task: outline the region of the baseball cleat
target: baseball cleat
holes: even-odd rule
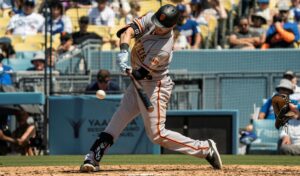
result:
[[[222,161],[219,153],[217,149],[216,144],[213,140],[209,139],[208,138],[208,142],[210,147],[210,151],[206,158],[206,159],[211,165],[214,169],[220,169],[218,170],[222,169]]]
[[[95,164],[94,162],[89,160],[85,160],[83,164],[81,165],[80,170],[82,172],[96,172],[100,170],[99,165],[100,164]]]

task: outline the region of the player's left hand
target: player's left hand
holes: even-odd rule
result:
[[[120,63],[124,63],[128,62],[128,60],[129,54],[127,50],[122,50],[118,53],[117,58],[117,60],[120,65]]]

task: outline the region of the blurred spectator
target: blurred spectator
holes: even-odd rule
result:
[[[241,16],[247,16],[256,10],[253,9],[255,9],[256,3],[258,1],[248,0],[242,0],[240,1],[241,5],[242,6],[238,6],[242,8],[238,10],[241,10]]]
[[[131,8],[130,12],[126,15],[125,22],[127,24],[131,23],[133,20],[134,19],[139,17],[139,13],[141,9],[141,7],[138,1],[136,0],[132,1],[128,4],[130,4],[130,8]]]
[[[73,44],[73,42],[72,35],[68,33],[61,33],[60,40],[61,44],[59,46],[57,50],[58,55],[65,54],[69,52],[74,50],[76,48]]]
[[[7,117],[1,116],[0,119],[0,155],[5,155],[10,152],[9,144],[7,143],[15,143],[18,141],[11,137],[11,132],[8,127],[7,121]]]
[[[266,19],[264,17],[261,12],[257,12],[251,16],[252,25],[250,26],[249,31],[252,32],[258,33],[261,39],[261,44],[265,42],[266,36],[266,28],[265,28],[262,26],[267,24],[267,23]]]
[[[187,39],[187,40],[191,46],[191,49],[199,49],[200,47],[201,40],[200,29],[196,21],[189,19],[189,15],[186,10],[186,7],[187,6],[179,4],[181,5],[177,5],[177,8],[180,13],[180,16],[177,24],[177,28],[181,35],[185,36]]]
[[[256,47],[260,46],[261,42],[261,40],[260,35],[256,32],[251,32],[249,29],[249,21],[247,17],[241,17],[239,21],[238,31],[236,32],[234,32],[230,35],[229,40],[230,48],[239,49],[255,49]]]
[[[245,128],[240,130],[239,133],[240,133],[240,137],[239,140],[241,144],[246,145],[246,151],[247,155],[249,153],[249,149],[250,145],[253,141],[257,139],[257,136],[253,130],[253,126],[252,124],[248,124]]]
[[[91,8],[93,3],[93,0],[77,0],[73,2],[73,7],[80,8]]]
[[[34,155],[34,151],[33,151],[31,146],[30,145],[30,139],[36,136],[36,129],[34,124],[34,120],[31,116],[30,118],[28,113],[24,111],[19,111],[21,112],[16,113],[16,116],[18,125],[16,129],[12,134],[12,137],[16,139],[17,139],[17,145],[14,146],[14,150],[17,152],[22,154],[23,155],[30,155],[28,156]]]
[[[0,53],[0,86],[5,85],[5,86],[12,85],[12,81],[10,73],[14,72],[13,71],[12,67],[8,66],[3,64],[2,61],[4,58],[3,54]]]
[[[34,155],[34,153],[31,146],[31,142],[36,133],[35,130],[34,120],[31,116],[30,118],[28,113],[22,110],[15,112],[15,116],[17,120],[17,127],[13,133],[11,133],[8,127],[7,120],[8,119],[5,119],[1,118],[0,123],[0,155],[5,155],[9,152],[13,151],[19,153],[23,155]],[[10,145],[7,144],[10,143]]]
[[[267,21],[267,23],[268,25],[272,23],[273,16],[276,14],[276,10],[271,10],[269,6],[269,0],[257,0],[258,8],[253,12],[251,12],[251,14],[259,12],[262,14]]]
[[[108,70],[104,70],[102,69],[98,71],[97,76],[97,80],[94,82],[88,85],[85,90],[87,94],[92,93],[94,94],[97,90],[104,90],[107,94],[120,93],[120,89],[118,84],[111,80],[110,76],[110,72]]]
[[[15,58],[15,55],[16,53],[11,43],[11,39],[7,37],[1,37],[0,40],[0,49],[2,52],[3,57],[6,58]]]
[[[74,2],[78,0],[73,1],[71,0],[62,0],[61,2],[63,6],[64,10],[67,10],[73,7],[74,7]]]
[[[50,49],[52,48],[47,48],[46,52],[46,56],[48,63],[47,61],[48,67],[52,67],[50,68],[54,69],[57,58],[57,54],[55,49],[54,48]]]
[[[11,9],[12,7],[12,2],[14,1],[8,0],[0,0],[0,9]]]
[[[174,4],[180,5],[184,5],[186,8],[186,12],[187,14],[191,14],[192,10],[191,11],[190,0],[172,0],[170,1]]]
[[[262,106],[259,113],[258,118],[259,119],[275,119],[275,116],[272,105],[272,97],[271,97],[266,100],[266,101]],[[276,90],[279,94],[283,94],[290,95],[294,92],[294,87],[291,81],[290,81],[286,79],[282,79],[279,85],[277,85]],[[293,102],[295,103],[294,100]]]
[[[294,93],[290,95],[290,99],[295,100],[299,102],[300,102],[300,88],[297,84],[297,78],[294,72],[289,70],[287,71],[283,74],[283,78],[286,79],[290,80],[292,83],[294,87]]]
[[[81,16],[79,20],[79,31],[77,32],[72,33],[73,43],[73,44],[77,45],[80,44],[85,41],[89,39],[100,40],[100,44],[101,42],[102,44],[103,38],[97,34],[93,32],[89,32],[87,31],[89,23],[89,18],[86,16]]]
[[[19,14],[14,15],[10,20],[9,24],[7,28],[7,34],[20,35],[26,36],[27,35],[34,35],[42,31],[42,28],[44,24],[44,18],[40,15],[34,12],[35,2],[34,0],[25,0],[23,10],[23,12]]]
[[[300,23],[300,0],[291,0],[292,4],[292,8],[290,10],[289,15],[289,19],[293,20],[290,22],[294,22],[298,23],[299,26]]]
[[[52,34],[54,35],[63,32],[71,33],[72,31],[72,25],[71,20],[68,16],[64,15],[64,11],[63,6],[59,1],[56,0],[51,2],[50,6],[52,14],[52,22],[50,20],[46,23],[48,23],[48,27],[47,32],[51,33],[50,32],[50,28],[51,22],[52,24]]]
[[[91,24],[96,25],[110,26],[111,27],[115,25],[115,14],[113,10],[107,5],[107,1],[109,0],[97,0],[97,7],[91,8],[88,13],[89,18],[89,22],[90,20]]]
[[[201,24],[204,25],[208,25],[208,21],[205,17],[203,13],[204,9],[203,2],[203,0],[192,0],[190,4],[191,8],[191,15],[192,19],[196,21],[197,23],[201,25]]]
[[[215,17],[217,19],[227,19],[227,13],[222,3],[220,3],[220,0],[207,0],[207,6],[203,12],[204,15],[211,15]]]
[[[14,6],[13,7],[11,12],[10,10],[10,15],[9,13],[10,17],[11,17],[16,14],[21,14],[23,12],[24,0],[15,0],[14,2]]]
[[[46,1],[48,3],[47,6],[50,6],[52,2],[58,1],[62,4],[63,8],[65,11],[69,9],[69,8],[76,7],[76,3],[75,2],[81,1],[79,0],[73,0],[75,1],[71,0],[40,0],[40,3],[37,10],[39,14],[49,13],[49,10],[47,10],[47,12],[46,11]],[[84,0],[82,1],[86,1],[88,0]]]
[[[45,68],[45,56],[43,52],[40,52],[36,53],[34,57],[31,61],[31,62],[33,66],[33,67],[28,68],[27,70],[30,71],[43,71]]]
[[[266,35],[266,41],[264,45],[263,44],[262,49],[273,48],[294,48],[295,46],[295,42],[296,42],[300,39],[299,32],[298,28],[296,23],[294,23],[288,22],[289,9],[289,5],[288,3],[284,1],[280,1],[278,5],[279,14],[276,14],[273,19],[273,23],[269,28]]]
[[[174,28],[173,32],[174,34],[174,45],[173,49],[176,50],[182,50],[189,49],[190,47],[189,43],[188,42],[186,37],[181,34],[177,28]]]
[[[115,15],[116,18],[119,19],[126,16],[129,12],[130,13],[131,8],[129,2],[128,4],[128,0],[110,0],[112,1],[109,6],[110,6],[113,11],[114,11]]]
[[[15,3],[11,0],[0,0],[0,16],[3,17],[7,17],[7,15],[10,15],[5,13],[8,9],[9,13],[11,13],[11,9],[12,9],[14,4],[12,3]]]
[[[290,119],[285,127],[280,129],[280,136],[279,149],[279,153],[285,155],[300,155],[300,120],[299,118],[297,119]]]

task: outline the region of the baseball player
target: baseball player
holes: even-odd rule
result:
[[[119,30],[116,35],[120,38],[120,46],[121,50],[117,57],[118,62],[122,72],[125,74],[127,70],[130,70],[135,78],[139,80],[154,107],[154,111],[150,113],[146,109],[138,95],[136,90],[132,84],[129,85],[118,109],[114,114],[106,129],[101,133],[92,146],[89,153],[85,156],[85,160],[80,169],[83,172],[99,171],[99,163],[105,152],[114,142],[119,136],[128,123],[132,121],[137,115],[141,113],[143,118],[146,132],[150,140],[154,143],[159,144],[164,147],[171,150],[180,152],[201,158],[205,158],[215,169],[222,169],[222,162],[214,141],[210,139],[202,141],[192,139],[175,132],[165,129],[166,113],[167,104],[174,84],[168,74],[168,68],[172,58],[173,34],[172,30],[175,26],[179,17],[179,13],[174,5],[164,5],[155,13],[150,12],[140,18],[134,19],[132,23]],[[137,39],[131,51],[131,66],[128,65],[129,51],[129,43],[131,38]]]

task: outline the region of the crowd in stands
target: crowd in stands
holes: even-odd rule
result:
[[[5,37],[11,39],[11,46],[16,47],[18,51],[27,50],[20,43],[29,43],[33,45],[39,45],[35,48],[42,50],[45,45],[44,41],[38,40],[31,40],[29,36],[37,36],[34,38],[40,38],[45,33],[53,35],[53,46],[55,50],[62,52],[69,50],[62,49],[63,45],[57,36],[63,35],[72,37],[72,45],[76,46],[86,39],[94,38],[102,41],[104,50],[111,50],[118,49],[118,45],[115,34],[116,30],[129,23],[134,19],[144,14],[149,10],[157,10],[160,5],[168,3],[174,4],[181,13],[181,17],[176,28],[174,29],[175,37],[174,50],[212,48],[257,49],[280,48],[289,48],[298,47],[299,35],[300,9],[299,0],[280,0],[276,1],[268,0],[258,0],[254,3],[245,0],[235,1],[205,0],[165,0],[161,1],[151,0],[145,0],[141,1],[133,0],[91,0],[65,1],[51,0],[46,4],[44,0],[28,0],[4,1],[0,1],[0,19],[4,22],[0,26],[0,37]]]

